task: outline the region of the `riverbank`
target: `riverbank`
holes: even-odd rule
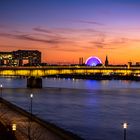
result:
[[[39,118],[32,114],[32,115],[26,111],[7,101],[1,98],[0,99],[0,109],[1,107],[0,114],[0,118],[2,123],[6,126],[12,126],[12,124],[16,124],[16,128],[15,135],[17,139],[18,140],[36,139],[39,140],[82,140],[82,138],[78,137],[78,136],[58,127],[55,125],[40,119],[41,118]]]
[[[111,74],[107,74],[105,75],[101,73],[98,73],[94,74],[65,74],[51,75],[46,77],[51,78],[69,78],[73,79],[71,78],[78,79],[83,79],[98,80],[129,80],[136,81],[140,81],[140,76],[134,75],[121,75],[113,73]]]

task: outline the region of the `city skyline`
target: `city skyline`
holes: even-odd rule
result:
[[[58,0],[36,0],[26,0],[22,1],[16,0],[11,1],[9,0],[0,0],[0,45],[1,51],[26,50],[30,49],[33,50],[38,50],[42,52],[44,62],[53,63],[63,62],[66,63],[78,63],[79,58],[83,57],[85,61],[89,56],[97,56],[102,60],[103,64],[107,55],[109,59],[109,63],[114,64],[127,64],[128,61],[136,62],[140,62],[140,58],[139,54],[140,48],[140,19],[139,15],[140,11],[140,1],[138,0],[94,0]]]

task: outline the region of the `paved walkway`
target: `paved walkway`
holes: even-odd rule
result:
[[[15,132],[15,137],[16,135],[17,140],[80,140],[82,139],[77,136],[73,135],[68,132],[65,132],[65,131],[46,122],[41,121],[35,117],[33,116],[31,120],[30,114],[26,116],[26,111],[24,116],[21,112],[24,112],[19,108],[4,100],[1,100],[0,105],[0,120],[5,126],[9,125],[16,124],[17,128]],[[8,140],[6,139],[1,139],[4,140]],[[22,111],[16,111],[19,110],[21,110]],[[17,108],[17,110],[16,109],[13,108]],[[9,139],[12,140],[14,139]]]
[[[37,123],[33,121],[31,122],[28,117],[24,116],[21,114],[17,112],[15,112],[8,107],[3,104],[1,104],[0,109],[1,107],[0,112],[0,118],[2,122],[6,126],[12,126],[13,123],[15,123],[17,127],[17,130],[15,132],[15,136],[16,136],[18,140],[29,140],[27,139],[36,140],[63,140],[60,137],[53,133],[48,130],[44,129],[44,127],[43,127]]]

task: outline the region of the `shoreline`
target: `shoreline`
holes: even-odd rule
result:
[[[140,76],[130,75],[115,75],[117,74],[104,75],[101,73],[97,73],[95,74],[64,74],[52,75],[45,77],[48,78],[67,78],[74,79],[72,78],[76,79],[95,80],[125,80],[136,81],[140,81]]]

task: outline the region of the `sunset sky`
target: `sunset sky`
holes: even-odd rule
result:
[[[9,51],[26,49],[38,50],[42,52],[43,59],[42,57],[43,62],[54,63],[78,63],[79,57],[83,57],[85,61],[89,56],[95,56],[99,57],[102,61],[104,63],[106,55],[108,55],[109,63],[114,64],[127,64],[128,61],[136,62],[140,62],[140,0],[0,0],[0,51]]]

